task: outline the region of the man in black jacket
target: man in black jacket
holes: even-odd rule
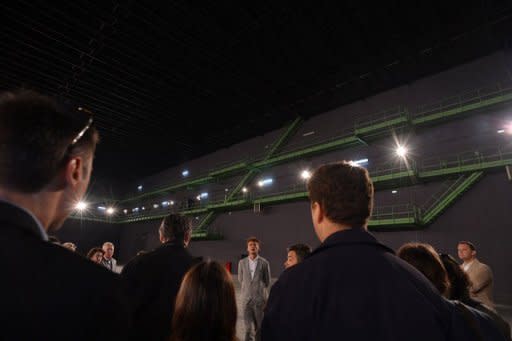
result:
[[[89,112],[81,108],[64,108],[49,98],[30,91],[13,92],[0,95],[0,245],[0,266],[2,273],[0,284],[0,300],[2,307],[0,314],[1,340],[109,340],[123,338],[129,331],[130,323],[123,299],[120,279],[105,269],[62,247],[49,242],[47,233],[58,230],[76,203],[84,195],[90,179],[94,151],[99,136],[92,124],[93,119]]]
[[[131,296],[135,302],[134,331],[132,340],[168,340],[171,330],[171,323],[175,300],[183,277],[195,262],[193,257],[186,250],[191,238],[191,223],[187,217],[179,215],[172,214],[164,218],[159,228],[159,238],[162,245],[154,251],[136,257],[124,267],[121,275],[125,280]]]
[[[316,170],[308,182],[308,186],[314,230],[322,244],[303,262],[286,270],[273,287],[266,307],[262,330],[263,340],[386,340],[390,341],[411,340],[448,340],[452,322],[451,309],[429,282],[417,271],[394,255],[392,250],[378,242],[366,229],[373,205],[373,186],[366,169],[341,162],[322,166]]]

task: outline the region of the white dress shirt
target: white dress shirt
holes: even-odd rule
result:
[[[258,255],[253,261],[249,256],[249,267],[251,275],[251,279],[255,278],[254,277],[255,272],[258,261]]]

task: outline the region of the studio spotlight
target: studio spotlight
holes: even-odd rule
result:
[[[303,170],[301,173],[301,178],[304,180],[306,180],[310,178],[311,176],[311,172],[307,170]]]
[[[247,193],[248,191],[247,187],[243,187],[242,190],[243,193]]]
[[[268,186],[272,184],[273,183],[273,179],[271,178],[266,178],[268,179],[264,179],[258,182],[258,186],[261,187]]]
[[[105,212],[106,212],[107,215],[113,215],[115,213],[115,209],[112,207],[108,207]]]
[[[82,212],[86,210],[88,208],[88,204],[87,203],[83,201],[80,201],[75,205],[75,209],[80,212]]]
[[[399,145],[398,146],[396,150],[396,153],[399,157],[404,158],[407,156],[408,150],[406,147]]]

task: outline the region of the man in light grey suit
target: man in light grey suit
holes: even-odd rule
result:
[[[247,250],[249,256],[239,261],[238,268],[238,280],[241,285],[241,299],[246,331],[245,341],[254,340],[255,334],[258,341],[260,338],[261,323],[263,318],[263,312],[268,296],[271,275],[270,274],[270,267],[267,260],[259,256],[260,246],[259,239],[252,237],[247,240]]]

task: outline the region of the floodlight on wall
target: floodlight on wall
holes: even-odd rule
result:
[[[199,195],[200,199],[207,199],[208,197],[208,193],[206,192],[204,192]]]
[[[168,201],[164,201],[161,203],[162,207],[166,207],[169,206],[170,203]]]
[[[404,146],[398,145],[396,149],[396,153],[399,157],[404,158],[406,158],[408,151],[408,149]]]
[[[392,192],[392,194],[396,194],[399,192],[396,190],[392,190],[391,194]]]
[[[133,207],[132,212],[137,213],[135,212],[139,212],[139,208],[137,207],[135,208],[134,209]]]
[[[308,180],[311,176],[311,172],[308,170],[303,170],[300,175],[303,180]]]
[[[183,170],[182,172],[182,176],[185,177],[187,177],[189,175],[189,171],[187,170]]]
[[[153,208],[156,209],[160,206],[157,204],[153,204]]]
[[[145,210],[145,206],[142,206],[141,209],[144,210]]]
[[[126,210],[125,208],[123,211],[124,214],[127,214],[128,212],[127,208]]]
[[[142,191],[143,189],[143,185],[139,185],[137,188],[138,191]]]
[[[115,209],[112,207],[108,207],[105,211],[107,215],[113,215],[115,213]]]
[[[174,205],[174,201],[171,200],[170,203],[171,206]]]
[[[261,180],[258,182],[258,186],[260,187],[263,187],[271,185],[273,183],[273,179],[272,178],[269,178]]]
[[[78,212],[83,212],[88,208],[88,204],[87,203],[83,201],[79,201],[75,206],[75,210],[80,211]]]
[[[248,191],[247,187],[243,187],[242,190],[243,193],[247,193]]]
[[[97,209],[101,211],[105,211],[106,209],[106,207],[104,206],[98,206]]]
[[[362,159],[361,159],[353,161],[354,160],[349,161],[349,164],[353,166],[364,166],[368,164],[369,160],[366,158]]]

